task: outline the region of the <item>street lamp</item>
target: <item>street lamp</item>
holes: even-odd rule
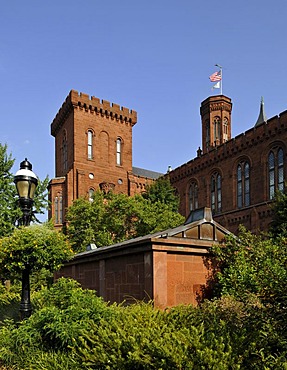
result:
[[[18,202],[22,213],[22,217],[19,221],[19,225],[26,226],[30,224],[32,218],[33,200],[36,188],[38,184],[37,176],[33,173],[32,168],[32,164],[26,159],[20,163],[20,169],[16,173],[14,177],[14,182],[16,186],[19,198]],[[22,273],[22,288],[20,308],[20,315],[22,320],[29,317],[31,315],[32,309],[30,298],[30,284],[29,280],[30,272],[30,267],[27,263]]]

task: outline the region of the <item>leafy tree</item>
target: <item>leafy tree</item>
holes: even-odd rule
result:
[[[149,184],[146,188],[146,192],[142,194],[144,198],[149,200],[154,203],[159,202],[168,205],[172,211],[176,212],[178,211],[179,203],[179,197],[180,196],[176,195],[175,190],[172,186],[169,179],[163,177],[159,177],[155,182],[150,185]]]
[[[271,206],[271,208],[273,212],[273,219],[270,228],[270,232],[273,237],[276,237],[280,235],[286,237],[287,235],[287,195],[286,190],[285,188],[284,192],[276,191],[275,196]]]
[[[212,253],[218,264],[218,269],[215,274],[217,283],[215,291],[217,296],[230,295],[240,300],[247,298],[252,294],[259,298],[263,303],[274,304],[280,301],[284,298],[287,305],[287,292],[286,288],[287,270],[287,238],[270,239],[265,236],[255,235],[241,227],[238,237],[229,236],[224,247],[216,245],[212,249]]]
[[[0,216],[0,237],[11,233],[14,227],[15,220],[20,216],[20,211],[17,206],[15,201],[16,197],[16,189],[13,183],[13,176],[11,172],[11,169],[14,163],[14,160],[11,155],[7,153],[7,145],[0,144],[0,207],[1,211]]]
[[[39,223],[41,223],[40,222],[37,216],[39,214],[44,214],[46,209],[47,210],[49,206],[48,201],[48,192],[47,188],[48,188],[49,179],[48,175],[47,175],[44,180],[38,179],[38,183],[35,194],[34,198],[34,202],[33,206],[34,210],[33,215],[32,222]]]
[[[73,254],[67,241],[65,236],[61,233],[54,230],[48,225],[32,225],[32,226],[15,229],[11,235],[0,239],[0,264],[1,278],[10,279],[18,278],[24,269],[28,266],[31,271],[40,271],[43,269],[51,273],[58,269],[65,260],[69,259]]]
[[[82,198],[74,201],[73,205],[68,209],[67,216],[68,224],[67,233],[75,251],[80,251],[85,250],[90,243],[95,243],[98,247],[117,243],[132,238],[177,226],[183,222],[184,218],[178,212],[173,212],[168,205],[158,202],[154,202],[139,195],[134,197],[130,197],[124,194],[118,194],[110,193],[106,195],[99,191],[94,193],[94,197],[92,202]]]
[[[11,171],[15,161],[12,157],[12,153],[8,154],[7,144],[3,145],[0,142],[0,206],[1,210],[0,217],[0,237],[2,237],[11,234],[17,221],[22,215],[17,203],[17,193],[15,185],[13,181],[14,177]],[[44,210],[48,208],[47,193],[48,175],[43,181],[39,180],[34,199],[34,213],[33,222],[40,222],[35,215],[38,213],[44,213]]]
[[[255,235],[247,231],[242,227],[238,237],[228,237],[224,246],[216,246],[212,248],[213,257],[216,261],[215,266],[214,278],[212,282],[215,296],[219,299],[226,297],[231,297],[237,301],[242,303],[249,308],[249,313],[250,319],[246,324],[245,328],[247,335],[255,340],[252,332],[256,332],[259,338],[256,347],[259,351],[258,345],[262,347],[262,354],[268,353],[276,356],[281,353],[286,353],[287,349],[287,341],[286,328],[287,314],[286,310],[287,304],[287,290],[286,286],[287,272],[287,239],[283,237],[271,239],[260,235]]]

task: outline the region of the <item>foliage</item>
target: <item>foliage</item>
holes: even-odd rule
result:
[[[173,188],[171,184],[169,179],[162,177],[160,177],[154,182],[146,187],[146,192],[142,194],[145,199],[149,199],[152,203],[158,203],[166,204],[172,211],[176,212],[178,211],[179,203],[179,197],[175,192],[175,188]]]
[[[0,361],[10,366],[14,365],[18,369],[78,369],[82,368],[80,362],[74,360],[74,355],[71,350],[79,340],[82,330],[89,328],[91,321],[95,324],[104,319],[108,320],[113,314],[113,306],[109,306],[92,291],[82,289],[77,282],[67,279],[59,279],[50,289],[46,288],[32,295],[32,300],[34,312],[30,318],[16,325],[11,322],[6,322],[4,326],[0,329]]]
[[[20,211],[16,205],[15,199],[16,195],[16,189],[13,183],[13,176],[11,172],[11,169],[14,163],[14,159],[12,159],[12,155],[7,153],[7,145],[2,145],[0,142],[0,207],[1,211],[0,218],[0,237],[4,236],[11,233],[14,227],[15,220],[20,216]]]
[[[213,283],[214,293],[217,298],[230,296],[235,300],[244,304],[249,310],[249,321],[240,323],[245,326],[249,345],[254,341],[256,350],[263,354],[269,355],[275,358],[282,353],[286,355],[287,349],[287,343],[286,326],[287,314],[286,310],[287,304],[287,290],[286,286],[287,272],[287,239],[283,237],[271,239],[264,236],[256,236],[247,231],[242,227],[238,238],[228,237],[224,246],[217,246],[213,247],[213,257],[217,263],[214,275],[214,279]],[[258,338],[254,338],[253,333],[257,333]]]
[[[38,184],[35,192],[33,208],[34,208],[32,222],[40,223],[39,218],[38,220],[37,214],[44,214],[45,212],[48,208],[49,207],[48,202],[48,192],[47,188],[48,188],[49,179],[48,175],[47,175],[44,180],[42,180],[38,178]]]
[[[179,324],[187,328],[193,325],[202,329],[204,340],[200,340],[207,346],[213,346],[213,339],[218,340],[214,347],[221,348],[220,343],[224,344],[225,348],[229,348],[229,356],[223,369],[287,369],[287,350],[276,341],[281,339],[276,330],[266,316],[265,309],[254,296],[250,296],[250,298],[243,303],[230,296],[225,296],[221,298],[211,301],[206,300],[203,304],[192,312],[189,307],[175,307],[171,312],[170,318],[172,321],[176,319]],[[196,352],[195,357],[198,356]]]
[[[287,237],[287,189],[285,189],[284,192],[277,191],[274,198],[271,206],[273,213],[273,217],[272,222],[270,228],[270,232],[273,237],[283,236]]]
[[[19,316],[20,288],[21,290],[20,283],[21,282],[16,282],[15,284],[11,284],[11,282],[6,280],[2,283],[0,283],[0,322],[5,320],[6,319],[13,318],[17,320]]]
[[[58,269],[65,260],[72,256],[72,252],[66,238],[62,233],[54,231],[47,225],[32,225],[32,226],[15,229],[11,235],[0,239],[0,266],[1,276],[7,279],[14,278],[20,275],[23,270],[28,267],[30,270],[39,271],[42,269],[52,272]]]
[[[220,270],[216,274],[217,284],[215,292],[218,296],[230,295],[240,300],[244,300],[252,294],[256,295],[263,303],[275,305],[283,300],[287,303],[286,279],[287,279],[287,238],[270,239],[263,236],[257,236],[247,231],[242,227],[238,238],[228,237],[225,246],[215,246],[212,251],[215,258],[219,265]]]
[[[154,308],[152,303],[136,303],[130,306],[107,304],[92,291],[83,289],[73,280],[60,278],[50,289],[46,288],[32,295],[34,312],[30,318],[16,325],[7,320],[0,329],[0,363],[16,369],[115,369],[119,370],[134,369],[203,369],[209,370],[250,369],[287,369],[286,355],[287,351],[283,347],[271,323],[266,320],[264,306],[259,303],[257,298],[253,296],[244,303],[232,297],[223,297],[212,302],[207,300],[200,307],[180,306],[164,311]]]
[[[13,365],[20,369],[122,369],[227,369],[229,365],[236,364],[237,359],[233,357],[230,346],[224,344],[224,338],[208,334],[201,322],[195,323],[195,309],[191,307],[187,308],[179,307],[170,312],[157,310],[150,304],[139,303],[126,307],[119,305],[107,305],[91,291],[81,289],[76,282],[62,278],[50,289],[45,289],[33,295],[34,314],[29,318],[16,326],[8,321],[0,330],[0,360],[6,365]],[[188,320],[182,321],[182,310],[188,313]]]
[[[211,337],[207,339],[202,325],[195,326],[193,320],[193,308],[189,308],[191,312],[188,326],[182,325],[178,318],[175,314],[172,320],[168,311],[160,311],[153,308],[151,304],[138,303],[129,307],[121,308],[117,316],[108,321],[102,321],[99,327],[92,324],[89,331],[84,330],[80,342],[76,345],[74,350],[80,359],[85,368],[106,369],[192,369],[196,368],[213,369],[225,369],[233,363],[230,347],[224,344],[222,338]]]
[[[122,194],[109,193],[106,195],[99,191],[94,194],[93,203],[83,198],[75,200],[72,206],[68,208],[67,216],[68,224],[67,233],[70,240],[75,251],[80,251],[85,250],[90,243],[95,243],[98,247],[117,243],[129,239],[173,227],[177,226],[183,222],[184,218],[178,212],[173,212],[168,205],[158,202],[154,202],[139,195],[132,197]]]

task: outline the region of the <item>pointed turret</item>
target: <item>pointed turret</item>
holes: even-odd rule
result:
[[[255,125],[255,127],[260,125],[261,124],[267,121],[267,117],[265,113],[264,106],[264,100],[262,96],[261,98],[260,110],[259,115],[257,121]]]

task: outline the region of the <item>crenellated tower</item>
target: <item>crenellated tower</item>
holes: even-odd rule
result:
[[[65,219],[65,209],[71,205],[74,200],[80,197],[91,197],[93,192],[101,188],[105,192],[112,190],[118,193],[129,193],[129,183],[128,174],[132,172],[132,129],[137,121],[137,112],[105,100],[101,100],[95,97],[72,90],[59,110],[51,125],[51,133],[55,140],[55,167],[56,177],[49,182],[49,195],[51,206],[49,217],[55,218],[55,223],[61,225]]]
[[[223,95],[218,95],[216,96],[212,96],[204,100],[201,104],[200,110],[202,125],[202,142],[203,154],[207,153],[211,149],[231,139],[231,116],[232,106],[231,99]]]

